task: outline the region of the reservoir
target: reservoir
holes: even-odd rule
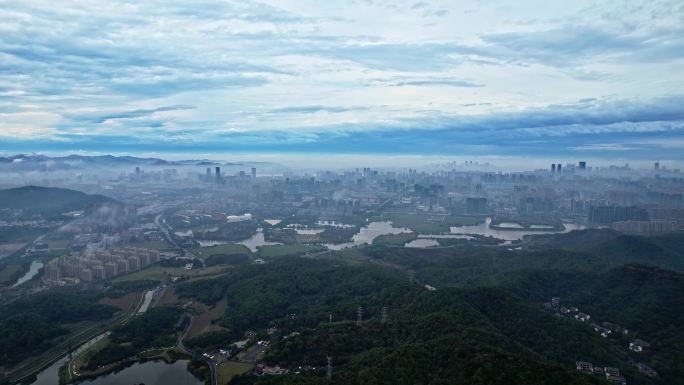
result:
[[[103,375],[92,380],[87,380],[79,382],[79,384],[104,385],[133,384],[158,385],[201,385],[204,383],[187,371],[187,360],[180,360],[170,364],[165,363],[162,361],[150,361],[142,363],[136,363],[118,372]]]

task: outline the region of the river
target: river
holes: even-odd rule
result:
[[[25,273],[22,277],[20,277],[17,281],[12,287],[17,287],[26,282],[30,280],[37,275],[41,268],[43,268],[44,264],[40,261],[32,261],[32,262],[29,268],[29,271]]]

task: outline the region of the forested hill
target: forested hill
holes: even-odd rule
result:
[[[30,186],[22,186],[24,187],[0,190],[0,209],[6,209],[21,210],[27,215],[39,214],[45,216],[52,216],[71,211],[80,210],[87,206],[92,204],[113,203],[117,202],[114,199],[100,195],[90,195],[77,191],[68,189],[48,187]]]
[[[605,384],[601,377],[581,374],[574,369],[576,360],[593,362],[598,365],[618,367],[629,379],[630,384],[667,384],[684,374],[684,366],[677,364],[682,358],[684,335],[677,326],[684,322],[682,296],[684,282],[680,273],[638,265],[629,265],[596,272],[546,269],[509,271],[501,275],[493,274],[492,285],[466,288],[444,287],[429,291],[421,284],[409,283],[404,270],[368,264],[350,266],[340,262],[294,258],[274,259],[267,264],[241,266],[216,279],[186,283],[178,287],[177,294],[213,304],[225,297],[229,309],[219,323],[223,330],[193,339],[189,343],[200,350],[224,345],[241,338],[247,330],[264,331],[267,327],[278,326],[265,359],[267,363],[289,368],[325,366],[328,355],[334,358],[333,384]],[[590,313],[597,322],[609,321],[630,328],[630,334],[603,338],[587,323],[559,314],[543,305],[554,295],[561,296],[562,303]],[[276,377],[242,377],[233,381],[239,384],[325,384],[324,371],[309,371],[301,374]],[[628,344],[633,338],[645,338],[652,344],[652,350],[639,356],[629,351]],[[638,373],[634,365],[635,359],[651,365],[661,374],[655,380]],[[420,272],[417,276],[428,278],[448,257],[436,257],[434,267]],[[361,305],[363,322],[356,324],[356,311]],[[386,306],[387,320],[382,323],[382,313]],[[398,257],[396,262],[406,262],[408,258]]]

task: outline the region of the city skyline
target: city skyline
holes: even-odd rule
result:
[[[189,6],[181,2],[145,3],[87,1],[49,4],[38,1],[5,3],[0,38],[0,152],[211,154],[354,154],[569,159],[681,161],[684,144],[684,96],[680,91],[684,76],[680,69],[684,58],[684,6],[677,2],[579,2],[541,6],[528,1],[515,4],[466,2],[457,6],[442,2],[313,2],[301,1],[229,2],[209,0]]]

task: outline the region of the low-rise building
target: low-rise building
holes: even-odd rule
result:
[[[629,347],[629,349],[635,352],[641,352],[644,350],[649,348],[650,344],[644,341],[639,339],[635,339],[634,341],[630,342]]]

